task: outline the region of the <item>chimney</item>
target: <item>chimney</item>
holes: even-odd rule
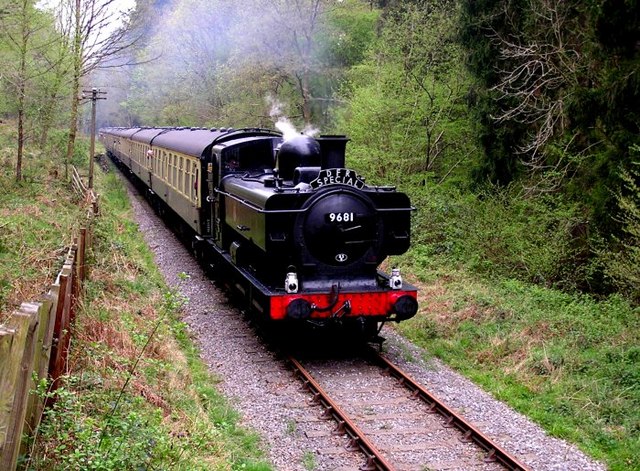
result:
[[[338,168],[345,168],[345,158],[346,144],[350,139],[343,135],[323,135],[316,139],[319,142],[321,151],[321,169]]]

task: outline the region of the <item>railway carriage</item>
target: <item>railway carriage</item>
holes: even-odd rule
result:
[[[373,336],[381,324],[388,320],[399,321],[412,317],[417,311],[417,289],[402,280],[399,270],[393,269],[390,276],[377,269],[387,256],[404,253],[409,247],[411,206],[407,196],[391,187],[367,185],[361,176],[345,166],[345,148],[348,140],[343,136],[322,136],[316,139],[301,135],[285,141],[280,133],[264,129],[140,128],[103,128],[99,134],[109,156],[144,188],[155,209],[168,217],[182,235],[188,238],[198,259],[213,270],[227,286],[241,293],[250,309],[267,320],[329,324],[358,328],[366,336]]]

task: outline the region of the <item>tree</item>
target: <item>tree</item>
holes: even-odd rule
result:
[[[623,170],[621,177],[623,182],[623,189],[614,196],[619,209],[619,222],[622,228],[622,233],[620,237],[614,235],[613,239],[616,249],[613,253],[609,251],[600,251],[599,255],[604,264],[607,277],[613,281],[620,291],[624,292],[637,303],[640,302],[640,175],[640,146],[633,146],[631,150],[638,159],[634,163],[630,171]]]
[[[217,123],[223,122],[228,126],[228,122],[224,121],[222,109],[227,100],[221,92],[220,78],[229,56],[231,30],[233,26],[237,4],[229,0],[218,0],[212,3],[199,0],[185,0],[168,9],[157,21],[153,28],[145,26],[148,16],[134,15],[140,22],[135,26],[148,32],[146,44],[137,54],[136,59],[141,65],[130,69],[131,85],[127,93],[126,106],[134,122],[174,125]]]
[[[458,14],[457,2],[443,0],[438,2],[420,2],[389,6],[386,10],[379,40],[368,60],[352,69],[346,97],[348,104],[342,112],[342,125],[353,138],[352,155],[357,154],[367,167],[386,180],[393,178],[402,179],[408,174],[420,173],[422,178],[435,178],[437,182],[442,182],[464,169],[462,163],[475,157],[477,151],[470,117],[465,105],[465,98],[470,84],[469,77],[462,65],[462,51],[455,34],[455,24]]]
[[[285,104],[284,112],[295,121],[326,125],[331,116],[329,110],[335,103],[335,95],[345,71],[352,61],[360,59],[374,35],[377,15],[359,0],[335,1],[295,1],[255,0],[240,3],[229,0],[185,0],[174,5],[155,25],[155,32],[138,56],[139,61],[154,61],[132,70],[132,85],[126,101],[127,110],[133,122],[178,125],[272,126],[267,96]]]
[[[37,58],[46,57],[47,50],[52,47],[59,41],[59,37],[54,32],[50,18],[35,8],[33,0],[21,0],[17,2],[8,2],[3,9],[3,13],[0,17],[0,25],[8,40],[8,45],[12,53],[8,58],[13,64],[4,64],[2,76],[15,96],[15,108],[18,124],[16,175],[16,180],[20,181],[22,177],[24,146],[28,136],[26,129],[26,123],[28,108],[28,95],[34,92],[33,85],[34,80],[47,74],[55,64],[45,64]]]
[[[474,107],[483,126],[484,160],[476,173],[478,181],[487,179],[504,184],[522,176],[521,182],[533,195],[542,192],[563,192],[582,203],[592,219],[608,234],[617,225],[612,217],[617,208],[613,196],[622,184],[620,169],[630,171],[631,159],[629,149],[640,140],[640,78],[637,72],[640,66],[640,15],[636,2],[623,2],[615,0],[592,0],[588,2],[552,0],[464,0],[462,39],[469,52],[469,65],[479,82]],[[530,170],[521,176],[520,169]]]
[[[578,150],[575,145],[576,133],[568,135],[563,148],[550,145],[555,142],[562,145],[562,137],[569,128],[568,106],[578,86],[591,80],[584,56],[587,40],[584,26],[585,16],[580,7],[580,2],[557,0],[530,0],[528,18],[525,32],[519,35],[513,34],[517,26],[511,16],[506,17],[509,32],[494,30],[489,35],[494,47],[499,50],[497,66],[497,82],[491,89],[500,108],[493,118],[497,123],[514,122],[524,125],[527,129],[526,135],[514,148],[514,152],[521,156],[523,162],[531,171],[539,174],[544,172],[546,178],[538,178],[535,182],[538,188],[548,191],[556,190],[579,160],[587,154],[588,147]]]
[[[126,60],[119,64],[114,64],[113,59],[124,55],[125,51],[135,45],[137,39],[127,37],[127,22],[122,23],[116,0],[61,0],[53,7],[58,19],[58,26],[62,33],[70,39],[69,45],[72,59],[70,109],[70,118],[68,142],[65,160],[65,179],[68,175],[68,165],[73,155],[78,127],[78,122],[81,80],[107,60],[112,59],[111,67],[125,65]]]
[[[301,121],[307,124],[313,122],[314,106],[313,86],[314,78],[320,74],[320,64],[319,37],[325,31],[327,11],[336,4],[336,0],[254,0],[239,10],[236,25],[236,34],[247,29],[253,31],[252,36],[234,44],[234,65],[241,70],[249,70],[256,67],[271,77],[273,93],[288,89],[295,90],[298,95],[296,101]]]

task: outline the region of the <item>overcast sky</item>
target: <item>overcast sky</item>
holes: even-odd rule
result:
[[[125,11],[132,9],[135,7],[136,1],[134,0],[115,0],[115,4],[119,10],[124,12]]]

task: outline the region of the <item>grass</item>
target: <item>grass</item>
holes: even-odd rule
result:
[[[429,260],[429,271],[414,258],[414,270],[421,278],[421,310],[415,318],[399,325],[399,331],[479,384],[485,389],[542,425],[549,433],[576,443],[591,456],[605,461],[612,470],[640,469],[640,328],[640,310],[618,295],[599,300],[586,295],[572,294],[504,278],[482,279],[461,269],[452,269],[433,258]]]
[[[28,443],[29,453],[20,458],[23,469],[49,470],[68,469],[99,470],[167,469],[188,470],[267,470],[272,468],[264,460],[258,436],[238,426],[238,415],[216,389],[216,381],[199,358],[199,353],[179,316],[183,301],[180,296],[166,286],[134,221],[126,192],[118,178],[112,173],[104,175],[96,166],[96,187],[101,196],[101,214],[94,226],[94,246],[89,252],[89,272],[75,325],[69,361],[69,372],[63,387],[55,393],[55,406],[47,411],[39,429]],[[0,125],[0,258],[0,324],[20,302],[34,300],[50,285],[60,268],[81,214],[59,164],[39,153],[27,151],[23,182],[14,181],[14,137],[10,125]],[[42,380],[34,394],[49,396],[47,381]]]
[[[34,299],[48,289],[60,267],[72,240],[73,230],[80,216],[80,210],[67,184],[58,178],[55,161],[46,158],[39,152],[27,152],[24,161],[24,181],[15,182],[14,139],[12,128],[4,124],[0,124],[0,217],[0,324],[22,302]]]
[[[307,470],[311,471],[315,469],[317,465],[316,461],[316,457],[313,451],[305,451],[303,455],[302,462],[304,469]]]
[[[203,470],[271,470],[263,458],[258,436],[238,427],[238,415],[215,388],[216,381],[199,358],[199,354],[179,316],[184,300],[166,286],[134,221],[126,192],[115,174],[102,175],[98,170],[96,179],[101,198],[101,215],[96,222],[94,247],[82,308],[76,324],[68,378],[54,408],[49,411],[35,442],[28,469],[93,469],[97,470],[146,469]]]

